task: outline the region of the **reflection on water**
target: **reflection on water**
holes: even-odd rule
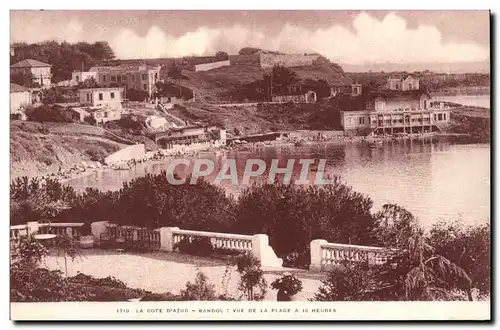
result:
[[[326,173],[330,175],[339,175],[356,190],[371,197],[374,202],[374,211],[379,209],[384,203],[396,203],[407,208],[417,216],[424,226],[441,219],[450,219],[460,217],[467,223],[483,223],[489,221],[490,207],[490,145],[461,145],[443,141],[427,141],[407,140],[403,141],[386,142],[383,147],[373,149],[365,145],[357,144],[337,145],[333,144],[313,145],[298,147],[267,147],[263,150],[245,151],[232,151],[228,153],[201,153],[198,158],[212,159],[216,166],[215,172],[206,179],[212,183],[226,159],[235,159],[237,166],[240,184],[247,159],[261,159],[266,162],[267,168],[263,175],[249,182],[267,182],[269,169],[272,159],[279,159],[279,167],[286,167],[287,159],[296,159],[293,174],[294,179],[298,179],[302,167],[297,161],[302,158],[327,159]],[[140,164],[130,170],[101,172],[66,182],[79,190],[91,187],[106,190],[115,190],[121,188],[123,182],[151,173],[159,173],[167,168],[167,162]],[[220,184],[230,193],[236,195],[247,185],[234,185],[227,179]],[[178,174],[184,176],[191,172],[191,168],[179,166]],[[317,173],[309,172],[309,179],[312,183]]]

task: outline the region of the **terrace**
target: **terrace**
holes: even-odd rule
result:
[[[185,230],[174,227],[165,227],[153,229],[117,225],[106,222],[95,222],[91,225],[93,244],[89,244],[88,236],[81,236],[81,223],[74,224],[66,223],[40,224],[35,221],[25,225],[11,226],[11,247],[14,256],[20,237],[32,234],[39,234],[71,237],[80,242],[81,247],[75,260],[67,263],[63,254],[53,249],[43,262],[45,267],[52,270],[67,271],[68,277],[82,273],[99,278],[113,276],[122,281],[130,287],[143,289],[158,293],[179,293],[188,281],[193,281],[199,271],[204,273],[220,294],[226,293],[238,297],[238,284],[239,276],[231,256],[240,253],[248,253],[260,260],[266,281],[270,283],[285,272],[293,273],[302,281],[304,289],[297,296],[297,300],[306,300],[312,298],[325,276],[325,271],[335,267],[341,267],[342,261],[348,260],[354,263],[363,262],[374,265],[386,262],[393,251],[384,248],[330,243],[324,240],[313,240],[310,245],[311,249],[311,262],[309,270],[286,268],[282,266],[282,260],[276,256],[266,234],[245,235]],[[191,242],[201,239],[209,242],[214,251],[206,256],[196,256],[178,252],[180,242]],[[264,300],[276,300],[276,291],[269,289]]]

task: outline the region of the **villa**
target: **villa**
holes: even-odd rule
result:
[[[404,133],[419,133],[439,131],[450,124],[450,115],[451,109],[445,107],[442,102],[437,106],[431,103],[432,97],[425,92],[412,90],[413,91],[390,91],[373,96],[366,104],[366,109],[357,111],[341,111],[341,125],[346,133],[354,135],[370,135]]]

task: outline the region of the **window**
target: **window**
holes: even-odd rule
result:
[[[77,74],[76,78],[76,82],[79,82],[79,76]]]
[[[143,87],[144,90],[147,90],[147,84],[144,84]]]
[[[103,81],[106,82],[106,75],[103,75]]]
[[[146,80],[147,79],[147,75],[146,74],[142,74],[142,80]]]
[[[88,93],[86,95],[87,102],[90,102],[91,100],[91,95],[92,94]]]
[[[132,75],[132,81],[135,81],[135,75]],[[135,88],[135,87],[134,86],[134,88]]]
[[[446,113],[444,113],[443,116],[443,120],[446,121],[447,120],[446,117]]]
[[[108,117],[108,113],[106,112],[102,113],[104,114],[104,118],[107,118]]]
[[[408,88],[410,90],[412,90],[412,85],[413,84],[409,83]]]
[[[117,76],[117,81],[120,83],[122,79],[122,76]]]
[[[443,120],[443,116],[440,112],[440,114],[438,114],[438,120],[441,121]]]
[[[115,93],[113,92],[110,93],[110,98],[113,99],[115,98]]]
[[[154,79],[155,81],[158,80],[158,73],[155,73],[154,75]]]
[[[365,121],[364,120],[365,118],[364,117],[360,117],[359,119],[359,123],[360,125],[364,125]]]
[[[111,81],[114,81],[112,82],[116,81],[116,76],[111,76]]]
[[[98,98],[101,102],[103,99],[103,94],[101,93],[99,93]]]

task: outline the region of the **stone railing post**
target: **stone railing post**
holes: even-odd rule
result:
[[[261,265],[265,264],[264,263],[264,252],[268,244],[268,236],[265,234],[257,234],[252,236],[252,255],[261,262]]]
[[[161,227],[160,230],[160,250],[165,251],[172,252],[174,249],[174,239],[173,232],[179,230],[179,228],[177,227]]]
[[[38,232],[39,228],[39,223],[36,221],[32,221],[34,222],[28,222],[27,225],[27,234],[28,236],[37,232]]]
[[[262,267],[271,268],[282,268],[282,260],[276,256],[271,246],[269,246],[269,240],[268,235],[264,234],[257,234],[252,236],[252,255],[260,261]]]
[[[98,221],[100,222],[95,222],[91,223],[91,231],[92,235],[96,240],[100,240],[102,234],[106,234],[108,231],[107,225],[109,224],[109,221]]]
[[[317,239],[310,242],[310,253],[311,259],[310,268],[309,266],[310,271],[321,271],[322,265],[322,256],[321,245],[326,244],[327,244],[327,240]]]

